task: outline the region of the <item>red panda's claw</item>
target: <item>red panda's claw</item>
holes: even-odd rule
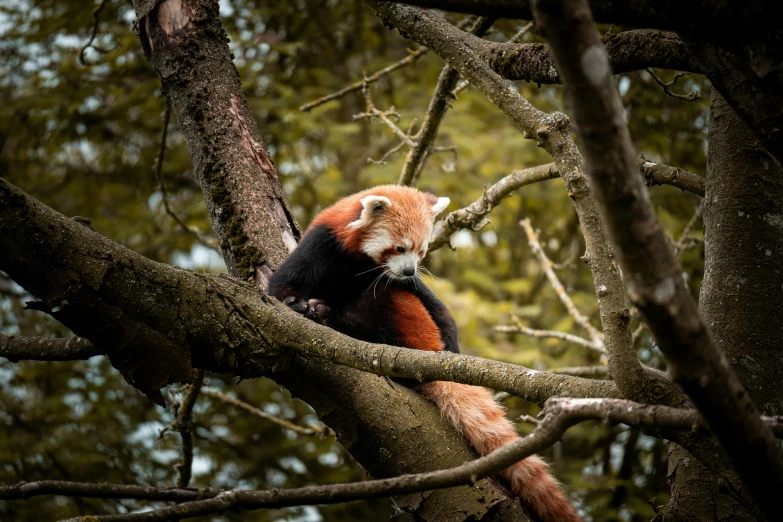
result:
[[[306,300],[296,296],[289,296],[282,300],[283,304],[287,306],[297,313],[304,314],[307,312],[307,302]]]
[[[319,299],[311,299],[307,301],[307,309],[305,312],[305,316],[315,321],[324,324],[331,310],[329,306]]]
[[[283,303],[294,311],[303,315],[307,318],[320,323],[325,323],[326,320],[331,310],[322,300],[316,299],[309,299],[309,300],[296,296],[288,296],[283,301]]]

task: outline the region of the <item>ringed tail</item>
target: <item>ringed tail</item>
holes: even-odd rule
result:
[[[442,413],[466,438],[483,457],[498,448],[517,440],[519,436],[513,424],[506,418],[504,410],[494,399],[490,391],[482,387],[442,381],[424,383],[420,388],[423,395],[436,403]],[[520,498],[523,504],[539,522],[582,522],[581,517],[577,513],[561,489],[556,479],[549,473],[547,464],[536,455],[532,455],[501,471],[500,475],[506,479],[513,495]]]

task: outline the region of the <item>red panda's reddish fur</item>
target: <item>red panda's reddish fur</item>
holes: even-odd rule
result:
[[[499,448],[517,440],[519,436],[513,424],[507,419],[503,410],[493,397],[490,391],[485,388],[450,382],[436,381],[420,386],[422,394],[437,404],[442,413],[466,438],[480,455],[486,455]],[[547,464],[537,456],[533,455],[522,460],[510,467],[503,470],[501,474],[506,480],[512,493],[523,501],[523,505],[530,510],[534,517],[542,522],[578,522],[582,520],[576,512],[560,487],[556,479],[549,473]]]
[[[407,326],[401,334],[401,341],[405,346],[427,351],[443,351],[443,346],[438,327],[417,297],[407,292],[397,291],[393,294],[392,301],[395,314],[399,322]]]
[[[393,239],[392,246],[403,236],[410,240],[421,258],[425,251],[435,216],[432,206],[439,200],[431,195],[412,188],[393,185],[385,185],[348,196],[318,215],[307,231],[326,225],[344,249],[353,255],[362,256],[362,246],[381,229]],[[485,388],[449,382],[436,381],[420,385],[420,392],[437,405],[442,413],[465,437],[481,455],[485,455],[519,438],[513,423],[506,418],[504,410],[494,399],[490,391]],[[520,461],[501,472],[512,494],[522,500],[523,504],[539,522],[577,522],[581,520],[543,461],[534,455]],[[431,351],[444,350],[444,340],[434,318],[415,294],[402,288],[391,288],[390,310],[398,326],[398,342],[408,348]],[[393,204],[365,226],[358,227],[348,226],[360,217],[363,207],[361,199],[370,195],[387,197]],[[389,252],[381,252],[381,262],[386,263],[385,256],[395,255],[393,246]],[[281,292],[288,287],[284,284],[280,284]]]
[[[307,229],[309,230],[320,225],[326,225],[332,230],[345,249],[353,253],[360,252],[362,243],[374,232],[375,227],[352,228],[347,226],[359,217],[362,209],[361,199],[366,196],[373,195],[387,197],[395,203],[382,216],[383,223],[387,229],[395,231],[399,236],[409,235],[414,240],[414,244],[426,242],[430,233],[434,216],[431,210],[434,196],[410,187],[395,185],[383,185],[345,197],[319,214]]]

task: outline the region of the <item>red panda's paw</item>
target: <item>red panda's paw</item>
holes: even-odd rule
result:
[[[307,318],[319,323],[325,324],[331,310],[329,306],[323,301],[318,299],[306,299],[295,296],[288,296],[282,302],[296,312],[302,314]]]

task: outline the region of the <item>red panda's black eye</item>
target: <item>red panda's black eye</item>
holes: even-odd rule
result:
[[[401,246],[397,246],[396,249],[398,253],[404,253],[406,251],[405,247]]]

